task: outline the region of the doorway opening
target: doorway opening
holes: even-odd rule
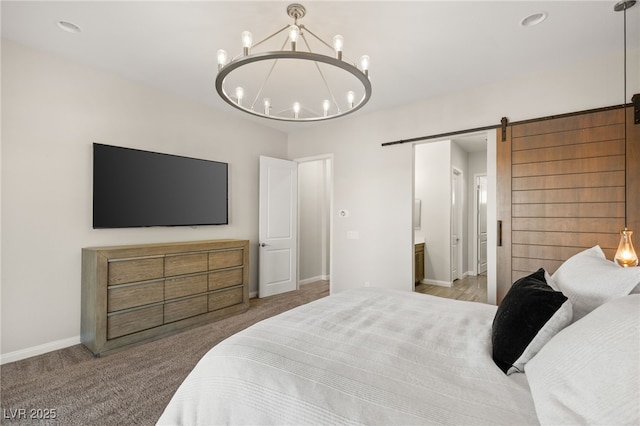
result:
[[[331,292],[330,278],[331,274],[331,243],[333,184],[333,155],[323,155],[294,160],[298,163],[298,285],[329,282],[329,287]]]
[[[488,303],[492,301],[487,292],[488,282],[486,273],[479,274],[478,261],[479,250],[487,251],[487,206],[491,199],[487,182],[490,167],[488,151],[489,132],[483,131],[475,134],[458,135],[453,138],[428,141],[414,145],[414,199],[421,199],[420,212],[414,211],[414,223],[419,223],[420,227],[414,227],[414,245],[424,243],[424,277],[415,284],[415,291],[444,297]],[[480,174],[485,177],[484,208],[484,225],[479,227],[484,231],[485,247],[478,246],[478,229],[476,179]],[[495,130],[493,132],[493,143],[495,143]],[[484,265],[486,269],[487,261],[485,255]]]

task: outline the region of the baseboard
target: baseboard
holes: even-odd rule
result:
[[[326,281],[330,280],[330,275],[322,275],[318,276],[298,281],[298,286],[308,284],[319,281]],[[249,293],[249,298],[257,298],[259,293],[256,291]]]
[[[64,339],[44,344],[0,355],[0,365],[13,362],[18,361],[35,356],[76,345],[81,343],[80,336]]]
[[[298,281],[299,285],[303,285],[319,281],[325,280],[329,280],[329,276],[325,275],[320,275],[318,276],[317,276],[301,280]]]
[[[426,284],[439,286],[446,287],[452,287],[452,283],[447,281],[442,281],[427,279],[426,278],[422,280],[421,283]]]

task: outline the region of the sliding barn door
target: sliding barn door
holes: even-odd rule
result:
[[[542,267],[550,273],[554,272],[562,262],[574,254],[597,244],[601,246],[608,259],[612,260],[619,241],[619,231],[625,227],[625,201],[638,203],[626,197],[625,168],[640,162],[637,156],[625,155],[623,109],[616,109],[535,121],[508,126],[504,143],[500,129],[497,137],[498,221],[499,232],[498,239],[498,268],[497,301],[501,301],[513,281]],[[635,153],[640,142],[632,121],[627,127],[633,132],[626,136]],[[627,210],[628,216],[638,217],[639,206]],[[626,179],[633,179],[635,172]]]

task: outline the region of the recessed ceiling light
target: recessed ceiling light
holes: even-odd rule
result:
[[[80,27],[70,22],[61,20],[57,21],[57,25],[60,29],[70,33],[80,33],[81,31]]]
[[[542,22],[547,18],[547,13],[543,12],[538,12],[525,17],[521,20],[520,25],[524,27],[528,27],[537,25]]]

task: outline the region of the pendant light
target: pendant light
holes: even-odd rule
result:
[[[627,217],[626,195],[625,198],[625,228],[620,232],[621,236],[620,242],[615,256],[615,260],[621,267],[633,267],[638,265],[638,257],[634,249],[631,238],[633,232],[626,227]],[[621,0],[614,7],[615,12],[624,11],[624,100],[623,104],[624,122],[625,160],[627,149],[627,121],[626,102],[627,80],[626,76],[627,72],[626,50],[626,11],[635,5],[636,0]],[[626,190],[626,166],[625,164],[625,192]]]

